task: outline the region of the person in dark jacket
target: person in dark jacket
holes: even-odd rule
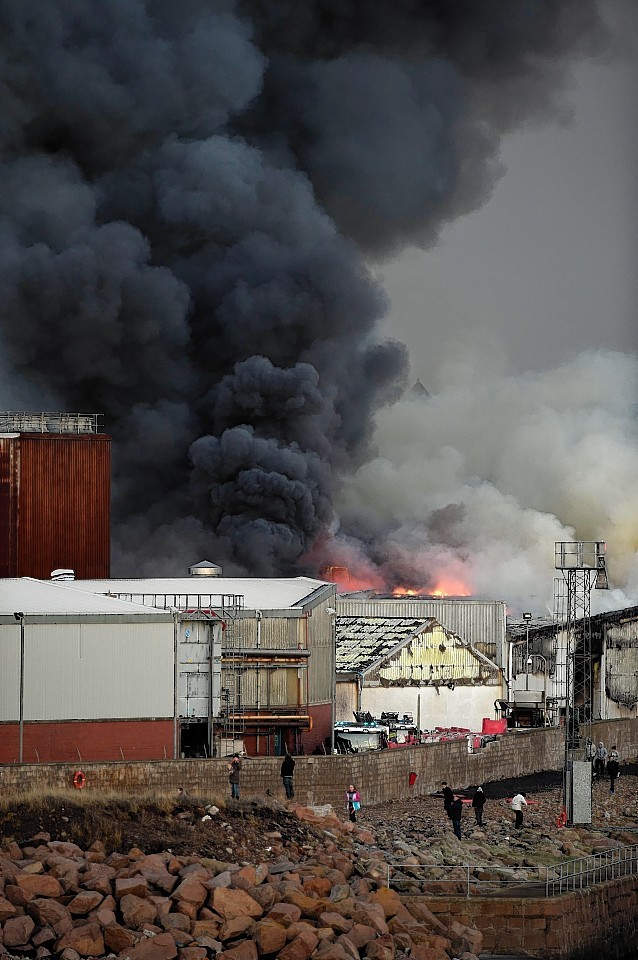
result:
[[[453,830],[455,835],[459,840],[462,838],[461,833],[461,827],[462,809],[463,809],[461,797],[456,796],[453,799],[450,809],[450,813],[449,815],[452,822]]]
[[[607,763],[607,773],[609,777],[610,785],[610,793],[615,793],[615,781],[619,774],[619,754],[616,745],[613,745],[609,753]]]
[[[228,766],[230,788],[231,790],[231,799],[239,799],[240,793],[240,775],[242,764],[238,753],[235,753],[231,761]]]
[[[295,760],[287,751],[282,764],[280,774],[286,794],[286,798],[290,799],[294,798],[294,786],[293,775],[294,777]]]
[[[483,809],[486,798],[482,786],[478,786],[472,798],[472,806],[474,810],[477,826],[482,827],[483,825]]]
[[[451,819],[450,809],[454,798],[453,792],[446,781],[442,781],[441,784],[443,799],[444,810],[447,816]]]

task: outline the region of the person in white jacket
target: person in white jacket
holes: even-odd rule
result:
[[[522,792],[514,796],[511,801],[511,807],[515,814],[515,821],[514,825],[516,829],[521,829],[523,822],[523,807],[527,806],[526,793]]]

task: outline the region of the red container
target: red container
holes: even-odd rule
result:
[[[409,775],[409,785],[413,787],[416,782],[418,775],[416,772],[410,772]]]
[[[482,733],[487,735],[504,734],[507,730],[507,719],[505,718],[495,720],[488,718],[483,718],[482,723]]]

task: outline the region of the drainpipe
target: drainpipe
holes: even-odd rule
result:
[[[257,609],[255,613],[256,619],[256,647],[258,651],[261,646],[261,642],[262,634],[261,630],[262,624],[262,611]],[[256,666],[256,714],[260,714],[260,683],[259,660],[258,658]],[[256,755],[259,756],[260,748],[259,726],[256,732]]]
[[[171,613],[173,617],[174,674],[174,706],[173,729],[173,759],[179,759],[179,728],[178,705],[179,655],[178,656],[179,644],[179,635],[178,631],[179,617],[179,610],[176,608],[171,608]]]

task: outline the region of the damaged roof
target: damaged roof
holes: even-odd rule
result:
[[[438,622],[435,618],[346,617],[337,616],[336,621],[336,672],[366,673],[374,664],[384,659],[391,653]]]

